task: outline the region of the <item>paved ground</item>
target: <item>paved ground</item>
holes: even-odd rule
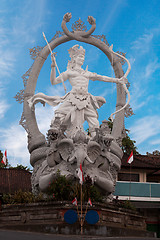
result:
[[[88,236],[75,236],[57,235],[51,234],[33,233],[16,231],[0,230],[0,239],[3,240],[52,240],[78,240],[83,239],[100,240],[105,240],[103,239],[110,240],[114,240],[112,239],[119,240],[155,240],[158,238],[137,238],[135,237],[131,238],[131,237],[126,238],[122,237],[112,237],[112,238]]]

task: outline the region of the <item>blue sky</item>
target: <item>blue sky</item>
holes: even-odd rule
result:
[[[131,99],[130,104],[134,111],[135,115],[129,118],[125,119],[125,127],[130,130],[130,137],[135,140],[138,151],[142,154],[156,150],[160,150],[160,58],[160,0],[93,0],[83,0],[79,1],[67,0],[5,0],[1,0],[0,3],[0,107],[0,148],[3,152],[7,148],[9,161],[13,166],[18,164],[29,165],[29,154],[27,148],[27,140],[25,131],[19,124],[23,107],[13,98],[19,90],[23,89],[23,82],[21,76],[29,69],[33,62],[29,54],[29,49],[38,46],[46,46],[42,34],[44,31],[49,41],[55,35],[56,31],[61,31],[61,23],[63,16],[66,12],[72,12],[72,18],[68,27],[73,23],[80,18],[90,28],[86,18],[91,15],[96,19],[97,26],[94,34],[104,34],[110,45],[113,44],[113,50],[125,52],[131,64],[132,68],[127,80],[131,83],[130,89]],[[105,97],[107,102],[99,111],[99,122],[108,118],[115,109],[115,99],[116,93],[114,84],[106,83],[90,82],[89,91],[94,95],[101,95]],[[109,76],[115,76],[108,61],[102,52],[94,47],[85,44],[81,44],[86,50],[86,58],[84,67],[89,66],[89,70],[101,74]],[[48,95],[64,95],[64,91],[61,84],[53,87],[50,83],[50,58],[48,58],[45,63],[38,80],[36,92],[41,91]],[[36,108],[37,120],[41,131],[45,134],[49,126],[54,113],[53,108],[46,106],[44,109],[39,103]],[[77,42],[70,42],[60,46],[56,49],[57,55],[57,63],[61,72],[65,70],[69,58],[67,50]],[[66,89],[70,89],[69,82]]]

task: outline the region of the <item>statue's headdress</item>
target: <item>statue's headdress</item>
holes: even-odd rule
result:
[[[75,44],[72,48],[71,47],[68,51],[70,55],[71,59],[76,56],[79,55],[85,55],[85,49],[81,46],[79,47],[78,43],[76,46]]]
[[[85,53],[85,49],[81,46],[79,47],[78,43],[77,45],[75,45],[68,50],[69,53],[71,58],[71,61],[68,61],[68,65],[67,68],[73,69],[74,65],[74,58],[79,55],[83,55],[84,57]]]

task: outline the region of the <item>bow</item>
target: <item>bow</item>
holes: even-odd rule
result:
[[[128,66],[128,68],[126,72],[122,78],[127,78],[128,75],[131,69],[131,66],[129,61],[124,56],[117,53],[112,50],[113,46],[113,44],[108,48],[111,50],[112,54],[114,54],[123,59],[127,62]],[[113,123],[113,115],[114,115],[119,112],[126,108],[127,104],[128,105],[130,101],[130,94],[127,88],[125,83],[122,84],[122,85],[125,91],[128,96],[128,99],[125,105],[121,108],[113,113],[112,113],[110,117]]]

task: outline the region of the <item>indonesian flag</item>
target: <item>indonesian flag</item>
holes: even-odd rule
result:
[[[5,166],[7,163],[7,151],[5,149],[5,154],[3,156],[1,163],[3,163]]]
[[[77,198],[75,197],[72,202],[73,205],[77,206]]]
[[[92,205],[92,203],[90,198],[89,197],[88,203],[91,207]]]
[[[131,164],[133,161],[133,151],[132,151],[127,161],[127,163]]]
[[[80,163],[80,167],[77,174],[80,180],[80,184],[83,184],[84,180],[83,172],[82,169],[82,165]]]

